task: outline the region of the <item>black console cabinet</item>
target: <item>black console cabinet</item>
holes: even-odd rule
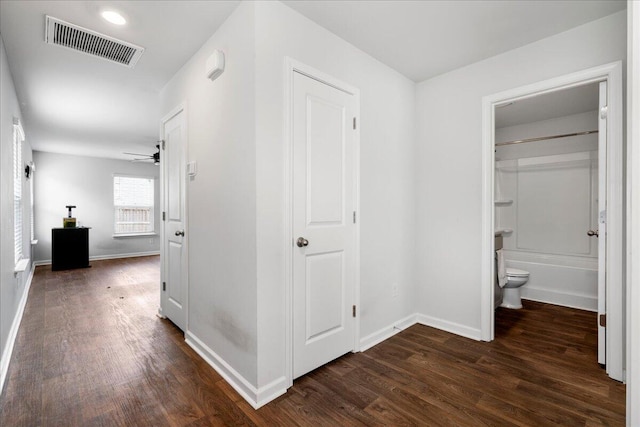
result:
[[[61,270],[90,267],[89,262],[89,228],[82,227],[76,228],[52,228],[52,271]]]

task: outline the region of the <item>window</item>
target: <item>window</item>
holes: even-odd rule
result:
[[[23,243],[22,234],[23,217],[22,212],[23,208],[22,203],[22,145],[24,138],[24,132],[18,119],[14,118],[13,145],[13,172],[14,226],[14,251],[15,257],[14,259],[16,266],[23,257],[22,247]]]
[[[114,178],[114,235],[125,235],[148,234],[154,232],[154,178],[123,176],[116,175]]]

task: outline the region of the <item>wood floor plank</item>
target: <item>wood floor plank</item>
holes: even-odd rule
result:
[[[625,386],[610,379],[597,363],[596,313],[525,301],[523,310],[496,310],[496,339],[490,343],[471,340],[422,325],[414,325],[365,352],[346,355],[298,379],[287,393],[255,411],[232,387],[185,343],[183,333],[167,320],[156,317],[159,294],[159,260],[157,256],[92,262],[92,268],[55,272],[48,267],[37,267],[8,372],[8,379],[0,399],[0,426],[355,426],[402,425],[413,426],[553,426],[623,426],[625,421]]]

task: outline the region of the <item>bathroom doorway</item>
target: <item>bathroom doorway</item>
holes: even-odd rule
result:
[[[483,98],[484,130],[483,241],[485,252],[483,263],[482,331],[484,340],[491,341],[494,337],[494,307],[498,303],[501,289],[495,285],[495,247],[502,244],[507,266],[519,274],[528,272],[528,282],[517,290],[523,298],[594,311],[604,315],[599,329],[598,358],[612,378],[622,381],[622,323],[623,315],[622,292],[622,150],[621,65],[616,63]],[[514,293],[509,289],[509,302]]]

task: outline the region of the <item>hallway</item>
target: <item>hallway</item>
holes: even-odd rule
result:
[[[477,342],[417,324],[363,353],[349,354],[297,380],[288,393],[255,412],[213,369],[185,344],[182,333],[169,322],[155,317],[158,304],[159,257],[146,257],[92,262],[92,268],[51,273],[49,265],[37,268],[9,370],[8,380],[1,398],[0,426],[104,426],[321,425],[624,425],[625,386],[609,379],[595,361],[595,313],[525,301],[525,310],[498,310],[494,343]]]

